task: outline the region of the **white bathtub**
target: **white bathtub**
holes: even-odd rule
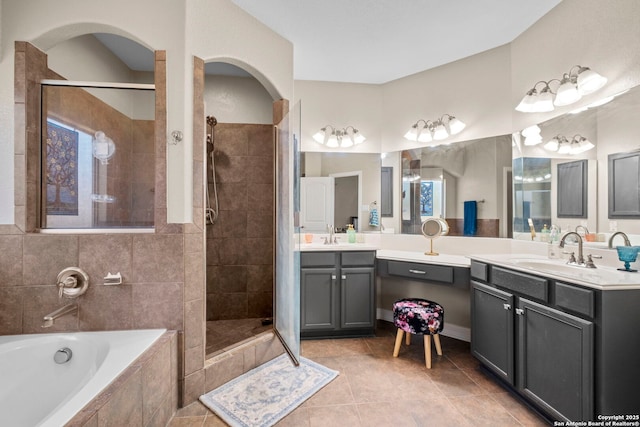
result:
[[[147,330],[64,333],[0,336],[0,426],[62,426],[96,396],[164,333],[164,329]],[[54,355],[60,348],[71,348],[72,356],[68,362],[61,364],[54,363]]]

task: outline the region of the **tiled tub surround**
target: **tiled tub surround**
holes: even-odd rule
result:
[[[171,374],[176,372],[176,334],[162,329],[145,330],[16,335],[0,336],[0,350],[3,382],[0,392],[0,425],[36,425],[57,427],[66,424],[86,406],[84,413],[90,415],[100,410],[109,399],[102,398],[92,402],[132,365],[142,367],[144,373],[143,388],[144,401],[139,398],[127,408],[119,407],[114,409],[122,413],[136,425],[163,424],[175,410],[176,383]],[[102,422],[113,419],[111,408],[99,414]],[[68,359],[54,360],[54,356],[61,356],[59,349],[68,349]],[[118,393],[120,388],[116,385],[109,388],[108,397]],[[139,411],[144,417],[137,416]]]
[[[113,426],[165,426],[172,417],[178,406],[178,387],[177,382],[178,360],[178,347],[177,332],[169,331],[162,336],[144,353],[138,358],[104,390],[65,425],[69,427],[108,425]]]

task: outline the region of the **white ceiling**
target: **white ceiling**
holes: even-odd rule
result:
[[[509,43],[560,2],[559,0],[323,0],[231,0],[237,5],[294,44],[294,79],[363,83],[383,83],[438,66]]]
[[[310,80],[376,84],[383,83],[435,67],[509,43],[562,0],[317,0],[231,0],[237,5],[292,43],[294,48],[294,78],[298,80]],[[96,34],[97,38],[125,62],[133,71],[153,71],[153,54],[142,46],[130,40],[110,34]],[[206,74],[247,75],[249,74],[229,64],[206,63]]]

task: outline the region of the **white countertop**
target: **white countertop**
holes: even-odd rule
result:
[[[468,255],[471,259],[512,269],[553,279],[566,281],[591,288],[603,290],[629,290],[640,289],[640,272],[624,272],[608,266],[598,266],[596,261],[597,269],[566,265],[566,260],[558,259],[550,259],[544,256],[528,254],[497,254],[477,255]]]
[[[341,242],[337,244],[309,243],[311,244],[304,243],[296,245],[296,249],[302,252],[331,251],[375,251],[378,247],[377,245],[365,243],[347,243]]]
[[[443,254],[435,255],[425,255],[424,252],[378,249],[376,257],[380,259],[396,260],[398,261],[413,262],[429,264],[446,265],[470,268],[470,260],[467,256]]]

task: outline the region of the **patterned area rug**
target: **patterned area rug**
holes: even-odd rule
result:
[[[264,427],[271,426],[284,417],[336,377],[339,373],[307,359],[300,357],[300,366],[295,367],[286,354],[280,356],[201,396],[199,400],[232,427]]]

